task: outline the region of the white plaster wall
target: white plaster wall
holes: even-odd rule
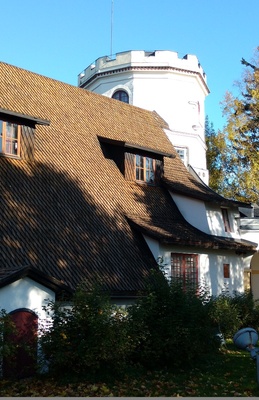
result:
[[[259,248],[259,231],[255,230],[251,231],[252,230],[243,230],[242,228],[241,233],[242,239],[247,240],[253,242],[257,244],[257,251]]]
[[[218,236],[232,237],[237,239],[241,238],[238,225],[237,219],[234,217],[238,215],[238,209],[230,208],[228,209],[228,213],[229,221],[231,229],[231,232],[226,232],[224,227],[224,223],[222,213],[222,211],[220,207],[215,207],[208,204],[206,206],[206,210],[208,222],[211,234]]]
[[[201,172],[201,177],[206,184],[208,184],[208,179],[203,179],[208,176],[208,171],[206,165],[207,165],[206,158],[206,149],[205,142],[196,133],[192,132],[172,131],[173,130],[164,129],[164,131],[171,142],[175,147],[182,147],[187,149],[188,153],[188,164],[195,167],[196,172]]]
[[[199,258],[199,262],[198,279],[200,284],[208,290],[209,294],[217,296],[221,294],[224,289],[228,288],[230,292],[236,291],[242,293],[244,290],[244,268],[249,268],[251,256],[245,257],[241,257],[230,251],[222,251],[210,250],[205,254],[203,250],[197,251],[197,249],[187,247],[183,248],[175,246],[160,246],[159,242],[145,235],[144,237],[156,261],[161,256],[163,259],[163,264],[165,268],[166,275],[170,276],[171,270],[171,252],[177,253],[198,254]],[[224,278],[223,269],[223,264],[230,264],[230,278]]]
[[[32,310],[38,315],[39,319],[46,319],[46,312],[42,309],[43,305],[47,305],[49,300],[55,300],[55,293],[51,290],[45,287],[29,278],[25,277],[27,278],[20,279],[0,289],[0,308],[6,310],[8,313],[16,309],[22,308],[26,308]]]
[[[212,206],[207,202],[206,204],[202,201],[177,194],[170,192],[170,194],[184,218],[192,225],[203,232],[217,236],[230,237],[237,239],[241,239],[238,223],[236,217],[238,213],[238,209],[230,208],[228,209],[229,221],[231,228],[232,232],[226,232],[225,230],[223,218],[222,213],[220,206]]]
[[[182,215],[190,224],[204,232],[210,234],[210,229],[207,218],[206,209],[204,202],[194,199],[188,198],[184,196],[170,192],[170,194],[176,204]]]
[[[205,95],[196,76],[179,73],[172,71],[153,72],[134,72],[133,77],[134,82],[133,95],[133,104],[137,106],[158,112],[165,120],[169,125],[171,130],[194,132],[193,125],[199,126],[204,129],[204,105]],[[204,137],[202,129],[195,133]],[[198,100],[200,104],[200,113],[198,113]]]

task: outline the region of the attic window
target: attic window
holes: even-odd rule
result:
[[[139,181],[143,181],[150,184],[154,184],[155,180],[155,176],[156,166],[155,160],[151,158],[138,155],[136,155],[136,180]]]
[[[0,153],[4,154],[9,156],[20,157],[21,133],[21,126],[15,123],[9,122],[7,122],[0,120]]]

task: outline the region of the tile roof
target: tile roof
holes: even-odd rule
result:
[[[37,120],[50,121],[50,125],[37,125],[35,136],[35,156],[33,161],[29,161],[0,157],[0,190],[2,197],[0,207],[1,218],[0,235],[0,281],[20,272],[26,265],[43,275],[74,289],[84,280],[86,287],[97,280],[102,281],[104,288],[115,294],[132,294],[144,288],[144,278],[156,263],[140,232],[144,231],[164,242],[213,248],[217,245],[223,249],[231,244],[232,248],[252,250],[251,243],[232,241],[207,235],[192,227],[184,220],[165,189],[161,187],[151,187],[126,181],[113,161],[105,158],[102,152],[98,136],[133,144],[140,147],[148,147],[161,153],[172,154],[175,158],[165,158],[165,184],[177,190],[214,200],[218,196],[195,181],[187,172],[163,130],[164,122],[154,113],[127,104],[0,62],[0,75],[1,109],[32,117]]]
[[[165,175],[164,182],[166,187],[173,192],[185,195],[208,202],[212,202],[218,204],[222,206],[230,206],[251,208],[251,204],[246,203],[227,199],[223,197],[214,191],[204,183],[202,181],[198,180],[190,173],[186,173],[186,169],[183,163],[179,164],[179,157],[174,158],[165,158]],[[177,174],[174,172],[177,171]]]

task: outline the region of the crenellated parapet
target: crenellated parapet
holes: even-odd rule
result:
[[[135,51],[129,51],[121,52],[111,56],[104,56],[97,59],[81,72],[78,76],[78,86],[83,87],[97,76],[104,74],[110,74],[119,73],[126,70],[141,70],[145,69],[162,70],[177,70],[186,73],[198,74],[203,84],[207,89],[209,91],[207,87],[207,78],[205,73],[202,68],[196,55],[187,54],[183,58],[179,58],[177,52],[169,51],[165,50],[147,51],[142,50],[138,51],[134,50]]]

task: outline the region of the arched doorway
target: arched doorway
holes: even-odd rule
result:
[[[14,345],[14,350],[11,356],[3,358],[3,376],[7,378],[19,378],[31,376],[36,372],[37,358],[37,340],[38,322],[38,318],[36,314],[30,310],[26,309],[18,309],[13,311],[9,314],[14,325],[15,333],[13,333],[6,335],[5,340]]]
[[[251,265],[251,288],[253,295],[254,299],[257,300],[259,299],[259,253],[255,253],[252,257],[250,267]]]

